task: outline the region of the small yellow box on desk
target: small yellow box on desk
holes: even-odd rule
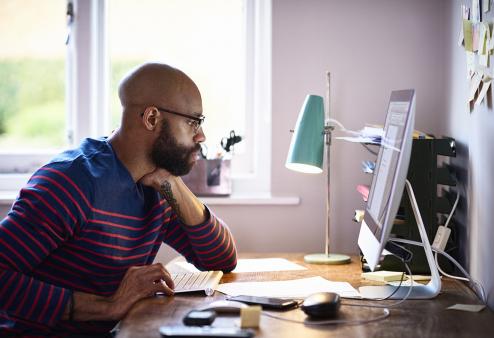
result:
[[[361,277],[369,280],[382,282],[399,281],[401,280],[403,275],[403,280],[407,279],[403,272],[388,271],[382,270],[383,271],[366,272],[361,274]]]

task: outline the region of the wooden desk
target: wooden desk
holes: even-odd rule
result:
[[[494,333],[494,313],[487,308],[479,313],[471,313],[445,309],[457,303],[476,304],[480,303],[471,290],[458,281],[443,278],[442,293],[434,300],[409,300],[395,308],[390,308],[391,315],[382,321],[359,325],[331,325],[320,327],[312,327],[261,316],[261,323],[255,337],[401,337],[492,337]],[[162,325],[181,325],[183,316],[190,310],[212,301],[226,298],[223,294],[217,292],[212,297],[196,294],[180,295],[172,297],[158,297],[146,299],[136,303],[121,324],[118,337],[160,337],[158,329]],[[243,281],[262,281],[283,280],[319,276],[335,281],[348,281],[356,288],[364,284],[360,276],[360,265],[357,257],[352,257],[352,264],[336,266],[313,265],[304,263],[302,254],[250,254],[239,256],[243,258],[283,257],[308,268],[308,270],[276,272],[242,273],[232,273],[224,275],[222,282]],[[370,304],[374,302],[343,299],[339,318],[371,318],[383,312],[379,309],[349,306],[344,306],[345,303],[355,303]],[[233,326],[239,319],[235,316],[218,316],[214,323],[215,326]],[[287,318],[303,320],[306,318],[301,310],[297,309],[287,312],[275,313]],[[394,300],[379,302],[379,304],[393,304]]]

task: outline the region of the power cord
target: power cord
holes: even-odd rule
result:
[[[470,286],[474,291],[479,297],[483,304],[487,304],[485,291],[482,284],[472,278],[464,268],[450,255],[444,251],[434,247],[433,246],[431,250],[444,256],[454,264],[455,264],[460,271],[466,276],[466,281],[468,281]],[[423,243],[404,239],[393,238],[391,241],[396,242],[419,246],[423,247]]]
[[[262,311],[262,315],[279,320],[310,326],[334,325],[338,324],[349,325],[359,325],[379,321],[389,317],[390,313],[389,309],[383,307],[382,314],[378,316],[372,318],[366,319],[358,319],[352,320],[338,319],[318,321],[304,321],[286,318]],[[359,305],[364,307],[368,305]]]

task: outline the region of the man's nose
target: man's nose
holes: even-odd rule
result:
[[[204,132],[202,128],[201,126],[195,135],[193,139],[195,143],[201,143],[205,141],[206,139]]]

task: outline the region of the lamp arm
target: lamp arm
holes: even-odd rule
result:
[[[327,119],[325,124],[325,128],[332,127],[332,130],[334,130],[336,126],[340,128],[338,129],[349,134],[351,134],[357,136],[361,136],[361,134],[359,131],[355,131],[351,130],[345,128],[343,124],[337,120],[332,118],[328,118],[330,119]]]
[[[331,225],[330,218],[330,189],[331,185],[330,178],[330,153],[332,133],[334,127],[326,123],[324,130],[326,149],[326,154],[327,184],[326,207],[326,216],[327,214],[326,223],[325,249],[325,255],[329,258],[330,250],[330,223]]]

